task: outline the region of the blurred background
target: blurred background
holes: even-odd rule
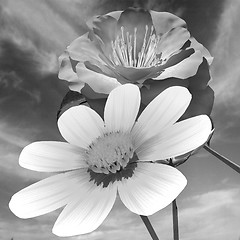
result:
[[[45,178],[48,174],[37,173],[21,168],[18,164],[18,158],[22,148],[32,142],[42,140],[63,140],[57,128],[56,121],[56,114],[62,99],[68,90],[66,83],[57,78],[58,68],[58,57],[70,42],[86,31],[85,21],[93,16],[116,10],[122,10],[130,6],[143,7],[157,11],[167,11],[177,15],[185,20],[192,35],[209,50],[214,57],[214,61],[211,68],[213,79],[210,83],[215,92],[215,102],[212,116],[216,129],[212,141],[212,147],[240,165],[240,58],[240,0],[234,0],[92,0],[0,0],[0,240],[32,240],[59,239],[51,233],[51,229],[58,215],[60,210],[37,218],[24,220],[17,218],[8,208],[8,202],[14,193],[40,179]],[[198,154],[179,167],[188,179],[188,185],[178,198],[180,233],[180,240],[240,240],[240,175],[209,154],[205,150],[201,150]],[[101,226],[94,232],[86,235],[68,238],[74,240],[118,240],[123,239],[130,240],[146,240],[151,238],[139,217],[126,209],[121,202],[117,200],[110,214]],[[149,217],[160,239],[168,240],[172,239],[171,205]]]

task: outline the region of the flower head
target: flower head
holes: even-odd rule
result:
[[[160,164],[155,161],[172,158],[188,152],[202,145],[207,139],[211,131],[211,121],[206,115],[202,115],[178,122],[177,121],[185,111],[191,100],[191,95],[185,87],[170,87],[154,99],[145,109],[136,121],[140,104],[140,92],[138,86],[131,84],[126,84],[115,89],[110,93],[106,103],[104,114],[104,120],[93,110],[85,106],[76,106],[69,109],[62,114],[58,121],[59,130],[67,142],[35,142],[24,148],[19,159],[20,165],[31,170],[46,172],[58,172],[57,175],[47,178],[28,187],[15,194],[12,198],[9,205],[14,214],[22,218],[33,217],[47,213],[59,208],[65,206],[53,228],[53,233],[60,236],[69,236],[91,232],[101,224],[110,211],[114,203],[117,193],[122,201],[129,210],[139,215],[152,215],[172,202],[184,188],[186,184],[186,179],[181,172],[174,168],[165,164]]]
[[[129,8],[123,11],[111,12],[105,15],[98,16],[88,21],[89,31],[75,40],[69,45],[64,53],[59,58],[60,65],[59,78],[68,81],[71,90],[80,92],[86,97],[92,108],[98,111],[97,107],[104,109],[104,104],[100,105],[99,99],[106,98],[106,94],[121,84],[133,83],[141,87],[142,103],[146,105],[161,92],[168,87],[173,86],[183,86],[188,88],[193,97],[191,102],[183,118],[204,114],[210,115],[213,106],[214,94],[212,89],[207,85],[211,78],[209,67],[213,59],[206,48],[192,37],[186,27],[185,21],[178,17],[168,12],[162,12],[150,11],[138,8]]]

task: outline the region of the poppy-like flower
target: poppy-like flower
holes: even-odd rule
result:
[[[69,236],[87,233],[96,229],[103,221],[111,210],[118,193],[125,206],[134,213],[141,215],[151,215],[170,204],[186,186],[186,179],[180,171],[168,165],[155,162],[160,159],[168,159],[188,152],[202,145],[207,139],[211,130],[211,122],[208,116],[203,115],[176,122],[185,111],[191,100],[191,95],[185,87],[171,87],[164,91],[149,104],[137,119],[141,99],[139,88],[131,83],[116,88],[110,93],[105,106],[104,120],[91,108],[81,105],[70,108],[61,115],[58,121],[59,130],[67,142],[36,142],[24,147],[19,160],[21,166],[28,169],[45,172],[58,172],[58,174],[40,181],[22,190],[14,195],[9,204],[10,208],[14,214],[21,218],[29,218],[44,214],[65,206],[53,228],[53,233],[59,236]]]
[[[212,89],[207,85],[210,79],[209,66],[213,59],[206,48],[192,37],[186,27],[185,21],[171,13],[151,11],[137,8],[129,8],[124,11],[118,11],[95,17],[87,23],[89,31],[75,40],[69,45],[64,53],[59,57],[60,65],[59,78],[69,81],[70,90],[81,92],[88,100],[92,108],[95,108],[94,104],[99,104],[98,98],[106,98],[106,94],[109,94],[112,89],[122,84],[133,83],[137,85],[141,88],[142,102],[146,106],[152,99],[169,86],[183,86],[187,87],[194,97],[188,110],[185,114],[185,118],[201,114],[210,114],[212,107],[214,98]],[[104,103],[100,108],[104,109]],[[97,99],[95,103],[93,99]]]

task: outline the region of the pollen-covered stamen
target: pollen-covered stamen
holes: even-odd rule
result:
[[[103,136],[98,138],[93,142],[91,144],[86,151],[86,161],[88,165],[91,170],[97,173],[102,173],[106,174],[110,173],[115,173],[120,170],[125,168],[129,162],[129,160],[133,157],[134,151],[132,142],[130,134],[126,133],[114,132],[116,133],[108,133]]]
[[[158,44],[160,40],[160,36],[155,34],[153,25],[150,30],[146,24],[144,36],[142,40],[142,44],[141,48],[139,52],[137,52],[137,43],[139,41],[138,37],[142,37],[142,34],[138,34],[138,31],[136,27],[134,29],[134,33],[130,34],[129,32],[125,32],[123,25],[121,28],[121,36],[118,35],[115,40],[111,42],[112,48],[112,53],[109,57],[113,64],[128,67],[132,67],[143,68],[148,67],[157,66],[161,65],[162,61],[161,59],[161,55],[156,52]]]

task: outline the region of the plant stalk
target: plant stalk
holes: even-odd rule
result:
[[[240,174],[240,166],[230,160],[217,152],[211,148],[207,145],[206,146],[205,144],[204,149],[213,155],[227,165]]]
[[[147,216],[140,215],[141,218],[147,229],[153,240],[159,240],[159,239],[150,222]]]
[[[176,199],[172,202],[172,208],[173,224],[173,239],[175,240],[179,240],[179,234],[178,219],[178,210],[177,206]]]

